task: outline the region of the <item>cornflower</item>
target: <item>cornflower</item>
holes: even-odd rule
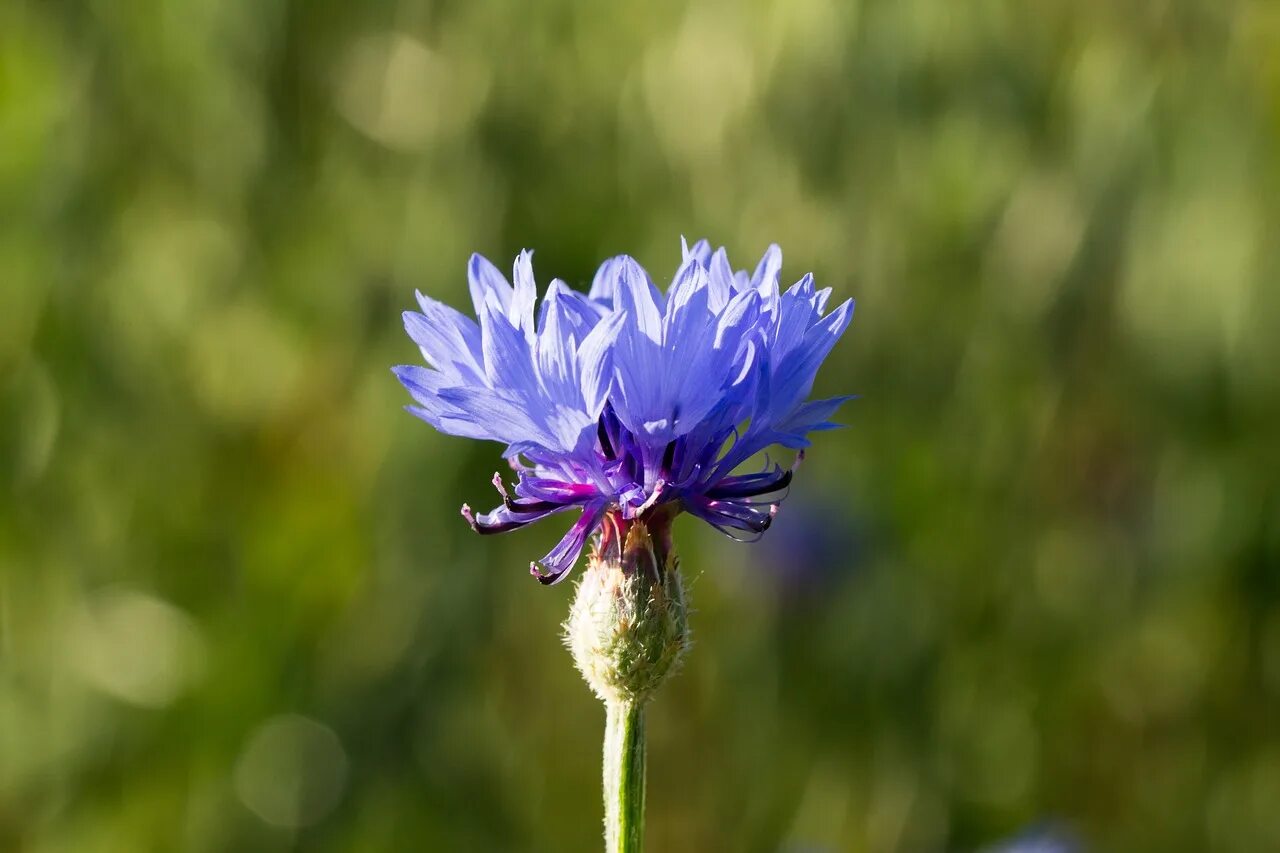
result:
[[[678,663],[688,645],[687,606],[670,532],[673,517],[684,511],[737,540],[752,541],[768,530],[812,433],[838,426],[829,419],[850,396],[808,400],[817,371],[852,319],[852,299],[827,312],[831,289],[817,289],[810,274],[783,291],[778,283],[783,253],[771,245],[752,274],[733,270],[722,247],[713,252],[705,239],[690,247],[682,241],[683,260],[664,294],[635,260],[624,255],[603,262],[585,295],[554,279],[535,312],[537,292],[530,251],[516,257],[511,282],[481,255],[472,255],[466,272],[477,321],[419,292],[420,312],[405,312],[405,328],[428,364],[393,368],[415,401],[408,410],[445,434],[499,442],[517,478],[511,487],[497,473],[492,480],[502,502],[488,513],[476,514],[464,503],[461,514],[479,534],[505,533],[567,511],[579,512],[566,534],[529,569],[544,584],[556,584],[570,574],[589,538],[596,534],[589,567],[571,609],[566,639],[580,669],[608,711],[605,753],[606,839],[609,850],[638,850],[643,828],[644,702]],[[795,463],[739,472],[750,459],[775,444],[796,451]]]

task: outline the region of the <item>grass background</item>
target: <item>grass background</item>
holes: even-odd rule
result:
[[[650,712],[650,849],[668,851],[970,851],[1047,822],[1097,850],[1259,850],[1280,848],[1280,334],[1280,204],[1280,11],[1266,2],[838,2],[834,0],[544,3],[295,0],[10,0],[0,6],[0,848],[24,853],[173,851],[586,850],[598,845],[601,711],[557,640],[571,587],[539,588],[523,568],[561,534],[558,525],[482,541],[457,516],[460,503],[487,504],[499,448],[438,435],[410,416],[388,366],[417,358],[399,323],[415,288],[464,306],[466,257],[478,250],[502,266],[528,246],[540,279],[585,284],[603,257],[628,251],[662,280],[677,267],[680,235],[709,237],[748,269],[771,241],[783,245],[788,283],[807,271],[859,304],[852,327],[819,376],[818,394],[860,393],[843,412],[849,429],[820,436],[774,529],[757,547],[739,546],[684,518],[676,527],[696,605],[697,648]]]

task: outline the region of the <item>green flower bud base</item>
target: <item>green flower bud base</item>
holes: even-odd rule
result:
[[[606,522],[605,532],[596,543],[587,569],[579,583],[566,627],[566,643],[587,683],[606,705],[604,756],[605,835],[607,853],[635,853],[643,848],[646,757],[645,753],[644,706],[656,688],[675,671],[690,642],[685,595],[676,557],[670,546],[668,515],[626,525],[616,519]]]

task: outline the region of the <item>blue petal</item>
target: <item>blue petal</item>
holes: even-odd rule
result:
[[[522,475],[516,487],[517,495],[528,498],[565,503],[583,503],[600,496],[597,488],[588,484],[531,475]]]
[[[608,259],[601,264],[594,277],[588,295],[589,299],[601,304],[612,305],[618,285],[617,279],[619,268],[624,256],[616,256]]]
[[[620,260],[617,276],[617,289],[615,293],[615,309],[625,312],[632,318],[635,329],[655,343],[661,341],[662,315],[659,310],[660,298],[643,268],[631,258],[623,256]]]
[[[493,305],[487,303],[480,312],[480,325],[482,336],[482,352],[486,377],[491,386],[504,388],[527,394],[536,392],[538,387],[529,342],[520,331],[513,327]]]
[[[773,378],[772,398],[768,404],[768,409],[774,421],[786,417],[789,413],[811,389],[817,370],[847,327],[853,312],[854,300],[848,300],[807,331],[802,342],[789,353],[778,366]]]
[[[440,403],[439,392],[448,382],[448,378],[442,373],[416,365],[400,365],[392,368],[393,373],[410,393],[416,401],[425,406],[432,407]]]
[[[816,317],[808,292],[812,290],[812,275],[807,275],[781,295],[771,348],[775,361],[779,362],[799,344]]]
[[[722,248],[717,250],[711,258],[708,267],[709,276],[710,304],[712,311],[719,313],[734,295],[736,290],[733,272],[728,262],[725,250]]]
[[[450,405],[475,427],[480,437],[509,444],[524,441],[530,441],[547,446],[554,446],[556,442],[544,427],[537,413],[531,414],[526,401],[501,390],[472,387],[452,387],[442,389],[439,393],[441,400]]]
[[[618,280],[619,286],[615,296],[617,309],[624,317],[614,348],[614,381],[615,406],[620,421],[633,433],[665,434],[671,427],[671,405],[663,398],[662,318],[650,294],[647,279],[639,265],[627,258],[622,265]]]
[[[782,253],[780,247],[775,244],[771,244],[766,251],[758,265],[751,279],[751,285],[758,289],[772,282],[776,290],[777,282],[782,263]]]
[[[625,318],[615,313],[595,327],[579,345],[577,356],[580,373],[579,381],[586,412],[593,420],[598,419],[613,388],[613,348]]]
[[[557,304],[568,332],[580,341],[599,323],[606,312],[603,308],[572,289],[560,279],[554,279],[551,284],[543,301],[539,323],[540,330],[545,323],[550,304]]]
[[[513,272],[514,292],[507,311],[508,321],[525,334],[526,339],[532,340],[534,332],[534,306],[536,298],[536,286],[532,266],[532,253],[528,250],[523,250],[514,263]]]
[[[797,436],[802,439],[805,433],[836,428],[842,425],[829,422],[833,414],[845,403],[856,398],[856,395],[846,395],[826,399],[807,402],[799,406],[783,421],[775,425],[778,432]]]
[[[690,248],[682,235],[682,248],[683,262],[687,262],[691,259],[695,261],[700,265],[705,268],[709,267],[711,255],[711,248],[709,242],[705,239],[700,239]]]
[[[709,309],[708,277],[701,266],[692,263],[687,285],[679,282],[670,297],[664,332],[664,379],[674,418],[673,435],[680,435],[696,427],[707,411],[717,403],[721,386],[725,383],[728,364],[735,354],[738,341],[724,342],[724,346],[717,348],[717,320]]]
[[[683,504],[689,512],[707,522],[721,532],[739,541],[755,541],[770,527],[777,505],[758,506],[745,501],[721,500],[709,500],[701,497],[692,500],[686,499]],[[734,532],[739,531],[747,535],[741,536]]]
[[[492,534],[509,532],[571,508],[572,504],[559,505],[532,512],[518,512],[505,505],[501,505],[491,512],[478,515],[473,514],[469,506],[464,504],[462,510],[462,515],[476,532],[483,534]]]
[[[674,317],[682,311],[689,301],[700,293],[705,293],[708,283],[706,269],[690,259],[679,268],[668,291],[664,317],[664,339],[670,342],[671,336],[670,327]]]
[[[759,315],[760,297],[755,291],[746,291],[735,295],[720,315],[716,330],[715,343],[719,347],[742,340],[746,331],[753,329]]]
[[[434,367],[464,381],[477,381],[483,374],[480,364],[481,357],[480,332],[475,322],[448,306],[418,293],[417,297],[423,313],[404,312],[403,318],[406,330],[410,337],[419,347],[426,361]]]
[[[573,405],[553,404],[548,407],[543,419],[546,425],[546,430],[554,441],[546,446],[570,455],[589,452],[589,441],[595,434],[595,424],[582,410],[579,402]]]
[[[720,480],[711,488],[706,491],[706,497],[718,500],[748,498],[761,495],[775,493],[788,487],[792,479],[793,471],[774,464],[771,468],[752,474],[726,477]]]
[[[825,313],[825,307],[829,298],[832,293],[832,287],[826,287],[817,291],[814,297],[814,309],[819,314]]]
[[[411,413],[425,421],[444,434],[482,440],[505,440],[492,434],[489,425],[478,420],[444,397],[447,388],[443,374],[418,366],[399,366],[392,369],[396,376],[409,391],[419,405],[406,407]]]
[[[599,526],[604,516],[607,506],[604,501],[586,504],[580,517],[555,547],[537,563],[531,565],[531,572],[544,584],[553,585],[564,579],[577,561],[589,535]],[[539,563],[543,570],[539,571]]]
[[[471,256],[468,266],[468,284],[477,316],[482,316],[486,304],[492,304],[497,311],[506,312],[511,301],[513,292],[510,284],[492,263],[477,253]]]
[[[544,322],[536,341],[536,360],[541,384],[553,402],[572,404],[580,402],[581,396],[578,380],[578,368],[576,344],[568,334],[562,308],[558,300],[551,298],[543,315]]]

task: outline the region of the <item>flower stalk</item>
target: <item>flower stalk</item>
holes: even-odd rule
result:
[[[676,557],[670,544],[671,511],[659,510],[644,520],[625,520],[618,514],[609,516],[595,544],[588,568],[580,582],[566,627],[566,641],[585,680],[606,706],[603,770],[606,852],[611,853],[637,853],[643,846],[646,766],[645,705],[654,691],[675,670],[689,643],[685,595]]]
[[[645,819],[646,749],[644,702],[622,700],[606,702],[606,729],[604,743],[603,777],[605,806],[605,853],[638,853],[643,850]]]

